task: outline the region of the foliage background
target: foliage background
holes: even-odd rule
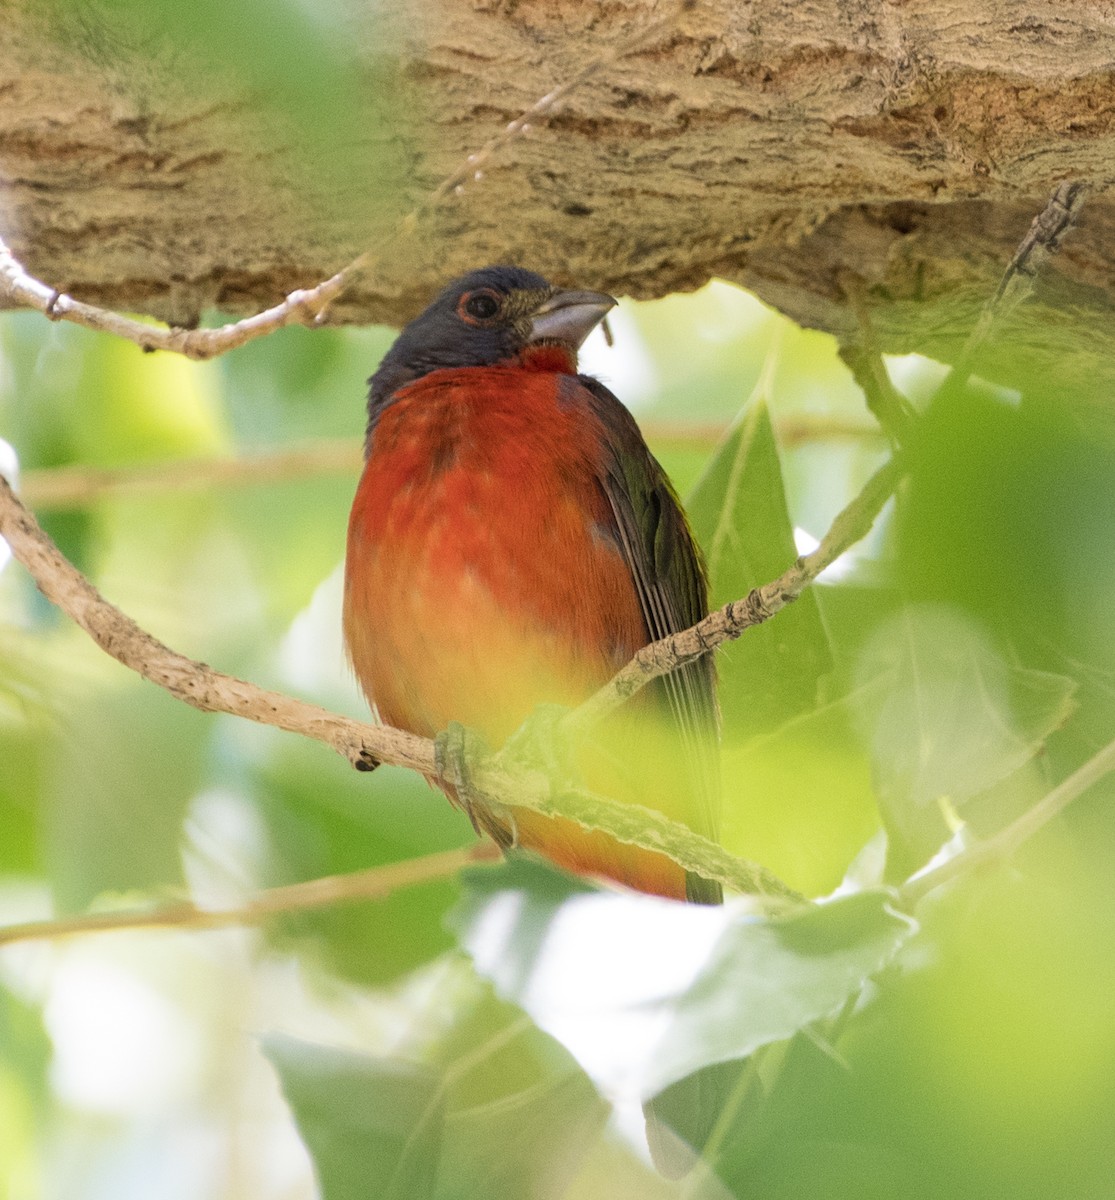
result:
[[[1112,451],[1104,397],[1065,388],[1056,363],[1019,395],[988,378],[935,398],[942,371],[922,359],[887,363],[921,413],[912,476],[874,534],[797,604],[722,653],[726,844],[811,895],[845,894],[816,913],[777,925],[738,901],[719,913],[593,890],[520,862],[247,931],[122,933],[0,947],[0,1197],[50,1197],[348,1197],[1109,1196],[1115,1171],[1115,1070],[1112,785],[1100,784],[1012,861],[927,898],[911,920],[892,913],[877,883],[899,882],[940,850],[1002,827],[1114,736]],[[7,563],[0,572],[0,920],[6,922],[191,892],[207,903],[235,903],[257,889],[470,843],[468,822],[419,780],[389,768],[361,777],[319,745],[186,708],[107,660]],[[775,577],[859,488],[888,451],[830,338],[797,329],[736,289],[716,283],[698,293],[619,309],[614,351],[594,342],[585,363],[632,405],[683,494],[709,559],[718,603]],[[153,488],[40,511],[51,535],[113,601],[173,647],[234,673],[358,716],[365,711],[344,668],[338,630],[340,562],[354,470],[247,486]],[[73,463],[114,467],[238,455],[330,437],[360,438],[363,382],[392,338],[391,330],[288,330],[201,366],[23,314],[0,319],[0,443],[32,496],[38,471]],[[699,1070],[699,1085],[662,1106],[680,1137],[708,1141],[704,1166],[677,1183],[648,1165],[639,1101]],[[282,71],[288,43],[254,69]]]

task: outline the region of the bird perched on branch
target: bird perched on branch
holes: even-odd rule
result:
[[[383,722],[431,738],[455,722],[478,732],[492,749],[501,746],[539,704],[576,705],[604,683],[644,645],[701,620],[708,610],[703,563],[675,494],[627,410],[600,382],[577,373],[577,351],[616,301],[598,292],[556,289],[532,271],[501,266],[477,270],[452,283],[401,334],[370,381],[366,460],[349,523],[344,606],[344,635],[357,678]],[[652,683],[571,752],[585,787],[621,801],[643,804],[714,838],[717,830],[717,714],[712,663],[704,658]],[[720,885],[687,873],[667,856],[638,848],[569,821],[517,808],[513,819],[469,802],[442,779],[440,786],[468,808],[475,824],[505,847],[516,842],[577,873],[610,879],[645,892],[704,903],[720,902]]]

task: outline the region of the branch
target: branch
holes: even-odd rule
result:
[[[893,385],[888,374],[866,301],[864,281],[858,276],[845,274],[839,282],[856,316],[859,332],[859,338],[840,347],[840,357],[851,371],[854,379],[864,393],[867,406],[895,447],[903,445],[913,430],[917,415],[913,405]]]
[[[416,859],[264,890],[236,909],[204,909],[191,902],[170,903],[150,908],[95,912],[71,917],[0,926],[0,945],[27,940],[53,939],[87,933],[157,927],[202,930],[259,924],[276,914],[304,911],[354,901],[382,899],[399,890],[455,874],[464,867],[497,861],[502,855],[491,842],[481,842],[469,847],[431,854]]]
[[[899,891],[899,899],[904,906],[912,906],[933,890],[961,875],[1009,857],[1032,836],[1106,775],[1115,770],[1115,741],[1112,741],[1026,812],[989,839],[976,843],[938,866],[925,869],[908,880]]]
[[[865,535],[905,472],[899,454],[877,471],[863,490],[838,516],[819,546],[772,583],[751,591],[744,600],[731,603],[687,631],[645,647],[607,684],[565,720],[570,731],[599,720],[655,677],[676,669],[773,615],[791,601],[849,546]],[[1035,275],[1056,250],[1078,216],[1087,188],[1080,182],[1059,184],[1029,228],[971,334],[960,357],[936,395],[965,384],[974,357],[998,321],[1031,293]],[[1046,797],[1043,801],[996,837],[907,882],[901,894],[912,901],[956,875],[988,859],[1007,855],[1092,783],[1115,766],[1115,742]],[[880,423],[896,443],[910,439],[916,413],[891,384],[869,322],[858,279],[845,282],[845,292],[859,313],[863,345],[841,351]]]
[[[963,388],[968,379],[976,356],[998,323],[1031,295],[1037,273],[1059,249],[1065,235],[1077,220],[1087,192],[1087,185],[1079,181],[1064,181],[1055,188],[1043,208],[1033,220],[1006,269],[995,292],[987,301],[959,356],[938,391],[937,396]]]
[[[82,508],[106,497],[139,496],[192,489],[252,486],[334,474],[355,475],[363,465],[362,438],[323,438],[276,449],[267,449],[232,457],[175,459],[110,467],[76,464],[27,470],[22,473],[20,492],[25,503],[34,510]],[[778,444],[788,448],[815,441],[877,439],[880,431],[872,425],[857,421],[822,418],[799,417],[779,419],[774,425]],[[681,443],[710,450],[723,435],[723,422],[650,421],[641,424],[647,442]]]
[[[114,467],[89,466],[80,464],[30,470],[22,474],[20,491],[25,503],[32,508],[68,509],[86,506],[106,496],[135,496],[161,492],[274,483],[334,473],[355,476],[363,464],[362,438],[325,438],[279,449],[270,449],[235,457],[178,459]]]
[[[282,303],[244,320],[211,329],[187,329],[154,325],[76,300],[44,284],[26,272],[4,241],[0,238],[0,290],[19,306],[35,309],[54,321],[64,320],[131,341],[146,351],[163,350],[176,352],[194,360],[207,360],[292,323],[311,325],[321,322],[327,307],[373,261],[368,253],[361,254],[339,273],[309,289],[299,289],[289,294]],[[397,233],[386,240],[389,245],[398,237]]]
[[[808,555],[800,558],[775,581],[751,590],[744,598],[730,602],[692,627],[643,647],[609,682],[563,720],[563,726],[569,736],[594,725],[655,678],[668,673],[739,637],[748,628],[766,621],[798,597],[817,576],[869,530],[906,471],[905,460],[897,455],[877,470],[859,494],[838,515],[818,547]]]
[[[97,589],[65,558],[0,475],[0,534],[46,596],[81,626],[105,652],[130,669],[201,711],[227,713],[305,736],[328,744],[359,770],[371,770],[382,761],[412,769],[432,778],[439,776],[433,742],[398,729],[364,724],[216,671],[170,649],[101,596]],[[496,810],[523,806],[547,815],[566,815],[590,828],[597,828],[626,843],[667,854],[680,865],[737,890],[797,898],[795,893],[764,867],[736,858],[709,840],[655,812],[577,790],[556,795],[549,779],[542,772],[521,770],[516,763],[498,755],[474,766],[471,785],[481,800]]]
[[[6,539],[14,557],[22,563],[46,597],[71,617],[111,657],[200,711],[229,713],[322,741],[350,761],[356,769],[370,770],[382,760],[429,773],[433,768],[432,743],[399,730],[367,725],[219,672],[173,651],[104,599],[88,579],[65,558],[0,475],[0,535]]]
[[[548,117],[568,94],[610,65],[640,49],[672,25],[680,13],[690,6],[690,0],[672,4],[668,12],[585,64],[567,80],[543,96],[466,159],[411,210],[382,241],[375,255],[367,250],[334,275],[310,288],[293,291],[278,305],[240,321],[215,328],[190,330],[155,325],[73,299],[30,276],[0,238],[0,292],[19,305],[37,310],[52,320],[64,320],[130,340],[146,351],[161,350],[174,351],[194,360],[207,360],[292,323],[315,325],[322,323],[330,303],[384,256],[384,252],[417,232],[422,218],[445,200],[483,177],[483,168],[500,151],[531,131],[533,121]]]

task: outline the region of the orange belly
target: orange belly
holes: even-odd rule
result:
[[[607,531],[612,514],[598,481],[596,430],[557,401],[558,390],[550,373],[525,374],[512,398],[506,394],[506,374],[495,368],[487,387],[460,388],[439,371],[410,386],[380,417],[350,519],[345,592],[345,638],[357,677],[384,722],[429,737],[456,721],[478,731],[496,749],[540,703],[576,705],[610,677],[648,638],[629,568]],[[613,721],[602,744],[577,750],[586,786],[616,799],[644,804],[678,819],[685,788],[666,722],[645,703]],[[564,821],[518,809],[515,814],[517,841],[577,873],[603,876],[646,892],[685,898],[685,874],[673,861]]]

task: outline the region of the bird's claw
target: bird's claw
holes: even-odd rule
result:
[[[475,801],[475,794],[472,784],[472,764],[490,756],[490,751],[481,736],[457,721],[451,723],[435,737],[435,763],[439,785],[446,789],[451,789],[461,807],[465,812],[478,836],[485,831],[478,817],[479,806]]]

